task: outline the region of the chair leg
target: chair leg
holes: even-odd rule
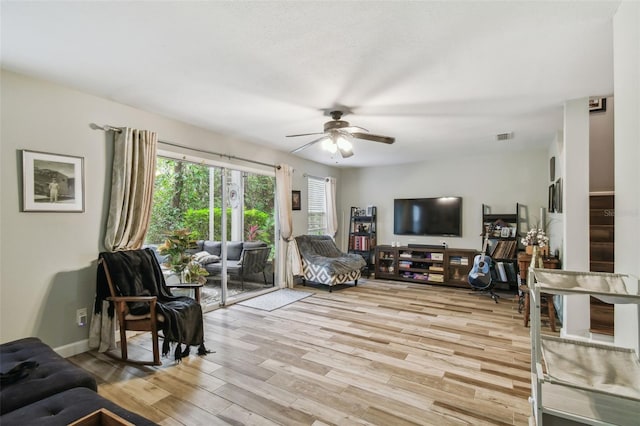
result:
[[[152,343],[153,359],[154,365],[162,365],[161,360],[160,362],[159,344],[159,340],[157,327],[155,324],[152,328],[151,332],[152,336]]]
[[[266,274],[264,270],[262,271],[263,275],[264,284],[267,285],[267,283]]]
[[[126,329],[124,321],[120,321],[120,336],[121,356],[122,360],[127,360],[128,358],[127,342],[126,333]]]

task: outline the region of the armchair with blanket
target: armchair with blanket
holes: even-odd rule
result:
[[[361,272],[366,263],[362,256],[355,254],[345,253],[340,250],[330,236],[308,235],[302,235],[295,237],[302,264],[303,277],[303,281],[328,285],[330,293],[333,286],[352,281],[357,285],[357,280],[361,277]]]

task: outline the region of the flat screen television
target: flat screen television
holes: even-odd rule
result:
[[[394,234],[399,235],[444,236],[449,236],[462,237],[462,197],[440,197],[433,198],[394,199]]]

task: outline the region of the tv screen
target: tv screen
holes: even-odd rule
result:
[[[394,199],[394,234],[401,235],[444,236],[462,236],[462,197],[440,197],[438,198]]]

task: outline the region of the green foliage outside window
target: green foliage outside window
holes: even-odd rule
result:
[[[187,228],[195,240],[204,239],[221,240],[221,207],[214,208],[214,235],[209,238],[209,209],[210,173],[214,174],[214,186],[211,190],[214,195],[214,205],[221,205],[221,193],[222,169],[173,159],[158,157],[157,161],[152,214],[149,231],[146,236],[146,243],[157,244],[164,241],[168,232]],[[244,232],[243,237],[244,241],[259,240],[274,245],[274,178],[250,173],[244,176]],[[227,236],[231,234],[231,208],[227,212]]]

